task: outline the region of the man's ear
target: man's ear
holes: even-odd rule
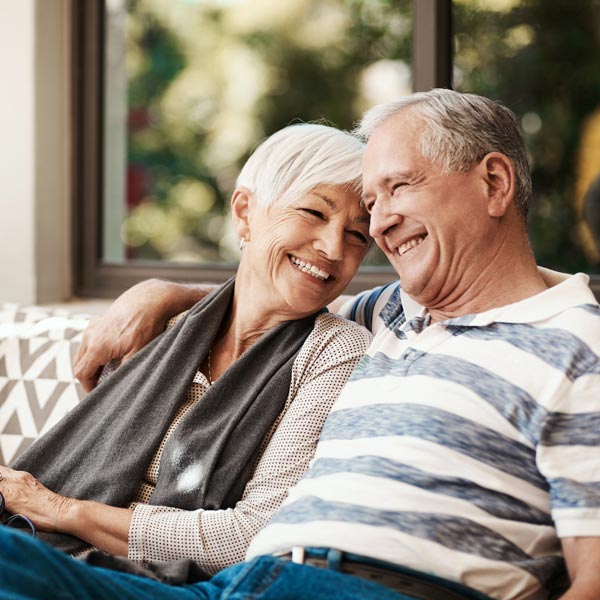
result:
[[[510,205],[514,202],[515,188],[515,171],[512,161],[504,154],[497,152],[493,152],[486,155],[479,164],[479,168],[486,185],[487,192],[488,214],[492,217],[503,217]]]
[[[234,190],[231,200],[231,212],[233,227],[240,239],[244,238],[247,242],[251,240],[250,229],[250,214],[254,200],[252,192],[244,186],[240,186]]]

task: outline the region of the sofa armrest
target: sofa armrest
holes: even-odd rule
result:
[[[7,465],[23,452],[38,437],[49,429],[80,401],[85,394],[73,374],[73,359],[81,341],[81,335],[89,320],[88,315],[73,313],[60,309],[46,309],[42,307],[24,307],[14,304],[0,304],[0,465]]]

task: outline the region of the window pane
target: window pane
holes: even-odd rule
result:
[[[531,210],[529,229],[538,262],[546,266],[568,271],[600,272],[600,1],[596,0],[454,0],[455,51],[454,80],[456,89],[478,93],[503,101],[519,115],[531,158],[534,186],[534,203]]]
[[[106,0],[105,51],[103,258],[107,261],[142,260],[212,263],[237,261],[237,242],[229,224],[228,203],[238,170],[258,141],[291,122],[321,119],[348,130],[368,106],[411,91],[410,54],[411,26],[410,0],[293,0],[277,2],[270,0]]]

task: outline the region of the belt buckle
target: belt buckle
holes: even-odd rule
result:
[[[291,562],[299,564],[305,564],[305,548],[302,546],[293,546],[291,550]]]

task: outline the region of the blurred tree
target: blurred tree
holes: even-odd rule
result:
[[[388,69],[410,64],[410,0],[292,0],[277,6],[261,0],[186,3],[169,0],[127,0],[128,123],[127,216],[123,229],[128,258],[213,262],[235,259],[235,242],[227,232],[227,205],[237,172],[260,139],[295,121],[323,121],[349,130],[367,105],[363,81],[366,70],[379,61],[388,61]],[[393,81],[388,92],[394,93]]]
[[[574,198],[577,153],[583,121],[600,105],[600,7],[598,0],[526,0],[519,2],[463,1],[455,2],[454,11],[456,42],[457,89],[479,93],[502,101],[520,115],[533,166],[534,197],[529,224],[531,237],[538,261],[542,264],[569,271],[590,270],[592,266],[583,253],[577,226],[578,212]]]

